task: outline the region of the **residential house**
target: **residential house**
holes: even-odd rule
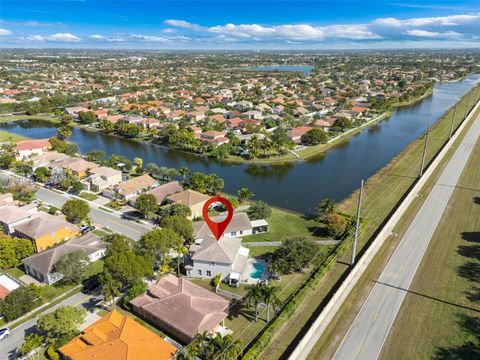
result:
[[[148,174],[145,174],[138,177],[135,177],[119,184],[115,186],[115,191],[118,197],[124,200],[128,200],[144,191],[148,190],[157,185],[157,181]]]
[[[87,161],[81,158],[70,157],[65,159],[52,163],[48,166],[51,168],[60,168],[70,172],[74,175],[81,179],[85,178],[88,174],[88,172],[95,168],[99,167],[99,165],[95,163]]]
[[[182,186],[177,181],[173,181],[163,185],[157,186],[145,192],[145,194],[149,194],[154,196],[157,200],[157,204],[162,204],[165,200],[165,198],[169,196],[180,192],[184,190]],[[135,206],[135,202],[139,195],[137,195],[130,199],[129,203],[133,206]]]
[[[287,131],[287,135],[290,139],[296,143],[301,143],[301,137],[313,128],[310,126],[298,126],[300,127],[296,127]]]
[[[186,344],[190,343],[194,338],[196,334],[205,332],[213,334],[220,328],[228,314],[226,313],[229,303],[229,301],[181,277],[176,277],[170,274],[165,276],[149,287],[146,293],[134,299],[130,302],[133,307],[134,312]]]
[[[227,237],[223,236],[217,241],[213,236],[205,235],[201,238],[196,238],[195,243],[190,246],[186,259],[185,269],[188,276],[192,277],[209,279],[214,277],[218,274],[221,274],[221,281],[227,281],[231,284],[237,284],[249,276],[245,272],[247,267],[249,256],[249,249],[245,247],[241,246],[242,240],[236,237]]]
[[[17,142],[14,148],[16,155],[17,160],[25,159],[35,155],[41,155],[49,150],[51,146],[49,139],[39,139],[35,140],[26,140]]]
[[[4,274],[0,274],[0,299],[5,299],[10,292],[19,288],[21,286],[18,282],[8,275]]]
[[[224,232],[223,237],[232,237],[248,235],[252,235],[253,228],[250,220],[248,216],[245,212],[237,212],[233,214],[232,218]],[[204,236],[213,236],[212,232],[205,221],[198,221],[193,223],[194,233],[195,238],[201,238]],[[220,215],[216,216],[210,217],[210,220],[216,223],[224,221],[227,215]]]
[[[106,314],[100,319],[82,331],[81,334],[70,341],[59,349],[63,359],[72,360],[149,360],[153,359],[164,360],[169,360],[174,358],[177,351],[176,347],[163,339],[133,319],[114,310],[115,311]]]
[[[36,156],[31,159],[33,163],[31,168],[35,169],[39,167],[48,167],[53,163],[57,162],[70,158],[70,156],[62,153],[59,153],[54,151],[50,151],[37,156]]]
[[[56,271],[55,266],[62,256],[78,251],[81,251],[86,254],[91,263],[100,259],[105,255],[106,249],[106,244],[96,235],[92,233],[88,233],[88,234],[66,241],[58,245],[36,254],[22,260],[24,266],[27,273],[42,282],[48,284],[52,284],[63,278],[63,274]]]
[[[89,185],[90,190],[95,192],[99,192],[119,184],[122,182],[122,172],[118,170],[108,167],[101,166],[89,170],[90,175],[88,179],[86,179]]]
[[[328,132],[331,126],[329,122],[324,120],[316,120],[312,125],[313,127],[318,128],[326,132]]]
[[[229,139],[224,136],[226,135],[222,132],[214,131],[207,131],[203,133],[202,133],[200,137],[200,140],[216,144],[217,146],[229,142]]]
[[[204,205],[210,197],[208,196],[193,190],[187,189],[187,190],[171,195],[166,198],[167,202],[171,204],[181,204],[186,206],[190,208],[192,215],[188,218],[191,219],[202,216],[203,207]]]
[[[0,225],[7,234],[11,235],[15,230],[15,226],[27,221],[33,217],[37,213],[37,209],[36,205],[32,204],[27,205],[23,206],[16,206],[13,202],[9,204],[4,206],[0,206]]]
[[[14,228],[14,235],[23,238],[29,239],[32,241],[37,252],[41,252],[61,242],[75,237],[79,235],[79,229],[74,225],[66,221],[60,216],[54,216],[44,212],[38,212],[27,221],[17,225]]]

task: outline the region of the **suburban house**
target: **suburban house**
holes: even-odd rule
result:
[[[233,214],[233,216],[225,231],[223,235],[225,237],[231,237],[247,235],[252,235],[252,227],[251,222],[247,214],[243,212],[238,212]],[[195,238],[201,238],[204,236],[213,236],[213,235],[205,221],[199,221],[193,223],[194,233]],[[224,221],[227,215],[220,215],[209,218],[212,222],[218,223]]]
[[[296,127],[287,131],[287,135],[290,139],[296,143],[300,143],[301,141],[301,137],[313,128],[309,126],[298,126],[300,127]]]
[[[40,155],[49,150],[51,146],[49,139],[39,139],[35,140],[26,140],[17,142],[17,143],[14,149],[16,153],[16,159],[19,160],[27,158],[36,155]]]
[[[148,360],[152,359],[167,360],[174,358],[177,348],[131,318],[116,311],[104,315],[103,317],[82,331],[82,333],[61,347],[59,351],[62,355],[62,359],[77,360],[86,360],[90,359],[101,360]]]
[[[192,215],[188,218],[191,219],[202,216],[203,207],[204,205],[210,197],[196,191],[188,189],[184,191],[171,195],[166,198],[168,203],[175,204],[181,204],[186,206],[190,208]]]
[[[51,164],[50,165],[51,168],[60,168],[70,172],[74,175],[81,179],[85,178],[88,174],[88,172],[95,168],[99,167],[99,165],[95,163],[87,161],[81,158],[70,157],[63,160],[58,161]]]
[[[87,234],[70,240],[48,249],[40,253],[31,256],[22,260],[24,266],[27,273],[42,282],[48,284],[52,284],[63,278],[63,274],[56,272],[55,265],[63,255],[79,251],[83,252],[88,256],[90,263],[100,259],[105,255],[106,247],[105,243],[99,237],[92,233]]]
[[[134,299],[130,302],[135,313],[187,344],[191,342],[196,334],[204,332],[213,333],[221,329],[224,320],[227,316],[227,309],[229,301],[181,277],[176,277],[170,274],[165,276],[149,287],[146,293]]]
[[[229,139],[224,136],[226,135],[222,132],[214,131],[208,131],[201,134],[200,139],[202,141],[204,141],[216,144],[216,145],[220,145],[229,142]]]
[[[15,230],[15,226],[27,221],[33,217],[37,212],[37,208],[35,204],[30,204],[23,206],[17,206],[13,203],[6,205],[0,205],[0,225],[7,234],[12,234]]]
[[[15,226],[14,229],[14,235],[22,238],[26,238],[32,241],[37,252],[41,252],[61,242],[75,237],[79,235],[79,229],[74,225],[66,221],[60,216],[54,216],[44,212],[39,212],[27,221]]]
[[[66,159],[70,157],[69,156],[65,154],[56,152],[54,151],[50,151],[37,156],[36,156],[31,159],[33,163],[31,168],[35,169],[39,167],[49,167],[49,165],[55,162],[58,162]]]
[[[89,171],[90,176],[86,180],[88,186],[90,190],[94,192],[98,192],[102,191],[107,188],[112,187],[121,183],[122,181],[122,172],[118,170],[109,167],[99,166],[101,167],[94,168]]]
[[[192,277],[209,279],[214,277],[218,274],[221,274],[221,281],[228,281],[231,285],[239,283],[245,276],[242,276],[246,270],[249,257],[249,249],[241,246],[242,240],[239,238],[222,236],[218,241],[212,236],[206,235],[201,238],[195,239],[195,243],[191,245],[186,256],[185,267],[187,276]]]
[[[115,191],[118,197],[124,200],[128,200],[146,190],[148,190],[157,185],[157,181],[148,174],[145,174],[138,177],[135,177],[119,184],[115,186]]]
[[[18,282],[8,275],[4,274],[0,274],[0,299],[5,299],[8,294],[12,291],[17,289],[21,286]]]
[[[145,194],[153,195],[156,199],[158,204],[162,204],[165,200],[165,198],[171,195],[175,194],[184,190],[182,186],[177,181],[173,181],[153,188],[145,192]],[[129,201],[132,206],[135,206],[135,202],[139,195],[132,198]]]

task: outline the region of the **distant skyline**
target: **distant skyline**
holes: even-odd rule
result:
[[[255,1],[251,0],[237,1],[157,1],[57,0],[30,1],[16,0],[0,0],[0,46],[4,48],[77,48],[193,50],[287,50],[427,48],[480,48],[480,4],[479,0],[437,1],[426,0],[372,1],[363,0],[353,1]]]

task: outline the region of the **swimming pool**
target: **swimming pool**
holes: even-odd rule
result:
[[[261,279],[266,271],[266,267],[263,263],[259,262],[253,262],[252,265],[252,270],[249,276],[253,279]]]

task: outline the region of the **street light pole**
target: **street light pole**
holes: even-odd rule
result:
[[[453,116],[452,118],[450,130],[449,135],[449,139],[451,139],[453,132],[454,123],[455,119],[456,113],[458,102],[456,102],[454,108]]]
[[[364,180],[362,178],[361,183],[360,191],[359,195],[357,208],[356,227],[354,236],[354,240],[352,248],[351,265],[354,265],[355,261],[356,252],[356,248],[358,237],[358,236],[360,229],[360,219],[361,207],[363,191],[364,184]]]
[[[429,134],[430,130],[430,124],[429,124],[426,131],[424,146],[423,151],[421,166],[419,177],[422,177],[424,169],[426,154],[428,139]]]

